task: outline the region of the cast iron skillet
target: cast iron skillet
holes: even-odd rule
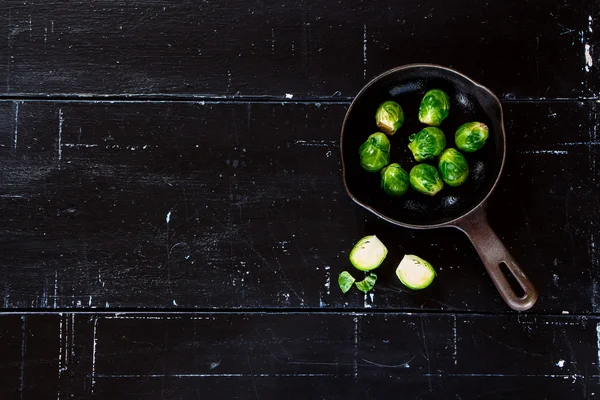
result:
[[[347,111],[342,127],[340,144],[344,185],[348,194],[355,202],[383,219],[396,225],[417,229],[455,227],[465,232],[475,247],[500,295],[510,307],[516,310],[526,310],[532,307],[537,299],[537,291],[489,225],[485,215],[485,206],[499,179],[503,169],[506,151],[506,140],[503,122],[503,113],[500,101],[491,91],[458,72],[442,66],[425,64],[412,64],[395,68],[384,73],[369,82],[358,94]],[[446,135],[448,147],[454,147],[454,134],[458,126],[467,121],[478,121],[487,124],[490,130],[489,138],[485,146],[477,152],[465,155],[470,166],[470,176],[466,183],[456,188],[445,185],[443,190],[434,197],[426,196],[411,190],[399,199],[391,199],[381,190],[379,175],[367,172],[360,167],[358,149],[371,133],[378,131],[374,117],[377,106],[385,100],[395,99],[402,107],[406,117],[404,124],[391,139],[391,162],[397,162],[408,171],[416,164],[407,146],[409,135],[417,132],[424,127],[417,118],[420,101],[425,92],[433,87],[444,90],[451,98],[450,114],[440,127]],[[519,297],[512,288],[501,268],[501,263],[507,267],[525,293]]]

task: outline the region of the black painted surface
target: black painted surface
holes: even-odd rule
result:
[[[0,90],[6,94],[126,94],[284,96],[288,93],[298,97],[354,96],[367,80],[392,67],[413,62],[431,62],[452,66],[489,86],[500,95],[509,98],[571,98],[596,97],[600,89],[596,66],[586,67],[585,45],[589,45],[592,53],[598,42],[595,18],[599,10],[596,1],[584,0],[575,5],[564,1],[459,2],[449,6],[445,0],[419,1],[381,1],[376,4],[360,0],[283,2],[271,0],[256,2],[173,2],[168,0],[119,2],[100,0],[88,2],[43,2],[4,0],[0,13],[0,52],[6,61],[0,64]]]
[[[0,318],[4,331],[15,339],[1,342],[3,354],[14,354],[9,362],[3,362],[1,387],[5,398],[18,398],[21,387],[25,398],[31,398],[33,393],[45,393],[48,398],[65,397],[143,399],[248,398],[275,399],[329,398],[333,399],[386,398],[400,390],[406,398],[516,399],[530,396],[541,399],[568,398],[595,399],[600,388],[598,381],[597,331],[598,317],[557,317],[504,315],[329,313],[240,313],[162,314],[95,314],[7,315]],[[40,346],[49,332],[57,335]]]
[[[598,133],[597,1],[445,2],[441,0],[393,2],[193,2],[141,1],[41,2],[6,0],[0,10],[0,104],[0,399],[91,398],[157,399],[236,398],[405,398],[444,399],[598,398],[599,366],[598,164],[600,153]],[[489,221],[537,287],[541,297],[530,313],[514,313],[502,302],[465,235],[455,229],[413,231],[388,224],[356,206],[344,191],[341,178],[339,139],[340,125],[352,98],[369,79],[390,68],[412,62],[432,62],[455,67],[502,97],[508,143],[505,172],[488,206]],[[374,233],[391,249],[372,295],[339,292],[336,275],[351,267],[346,258],[356,239]],[[427,255],[439,274],[431,288],[415,293],[402,287],[393,272],[403,253]]]

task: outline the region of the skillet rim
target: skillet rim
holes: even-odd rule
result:
[[[459,222],[486,205],[489,198],[496,188],[504,169],[506,154],[506,135],[504,125],[504,114],[501,102],[494,92],[455,69],[432,63],[412,63],[399,66],[388,70],[378,75],[372,79],[357,93],[346,112],[341,129],[340,140],[340,152],[342,168],[342,178],[345,190],[349,196],[355,203],[386,221],[393,224],[409,228],[418,229],[429,229],[452,226],[458,228]],[[488,93],[497,102],[500,112],[500,123],[503,147],[502,158],[499,169],[492,186],[482,200],[467,211],[455,218],[445,222],[434,224],[411,224],[399,221],[389,217],[370,206],[365,204],[353,195],[347,185],[345,159],[343,152],[344,144],[344,135],[348,118],[352,111],[356,103],[368,89],[384,77],[397,73],[401,71],[415,68],[428,68],[441,70],[455,74],[465,79],[476,87]]]

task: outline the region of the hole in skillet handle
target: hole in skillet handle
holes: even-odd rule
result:
[[[512,289],[515,295],[519,298],[523,298],[525,295],[525,291],[517,280],[512,273],[504,261],[499,264],[499,268],[501,272],[505,277],[508,283]]]
[[[449,222],[467,213],[483,201],[492,190],[500,174],[504,158],[504,134],[501,105],[496,97],[490,92],[459,73],[443,67],[428,65],[412,65],[388,71],[369,83],[356,97],[347,113],[342,132],[342,159],[344,167],[344,183],[349,194],[357,203],[379,216],[391,222],[406,226],[434,226]],[[489,126],[490,134],[487,143],[481,150],[473,153],[463,153],[470,167],[470,176],[464,184],[458,187],[445,186],[441,192],[434,196],[426,196],[411,189],[401,198],[390,198],[381,190],[379,174],[366,172],[360,165],[359,148],[369,135],[379,130],[375,123],[375,113],[378,105],[387,100],[397,101],[405,112],[405,123],[390,139],[391,147],[391,163],[397,162],[408,172],[417,164],[408,148],[408,137],[426,127],[418,119],[418,111],[421,100],[426,91],[434,88],[442,89],[449,95],[451,102],[449,117],[439,126],[446,136],[447,146],[456,148],[454,138],[457,128],[464,123],[474,121],[482,122]],[[426,163],[437,167],[437,160],[427,160]]]

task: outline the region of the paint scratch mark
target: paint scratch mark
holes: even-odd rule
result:
[[[456,316],[453,316],[453,356],[454,364],[457,365],[457,323]]]
[[[294,144],[302,146],[311,147],[325,147],[334,146],[337,144],[336,141],[326,140],[296,140],[295,139]]]
[[[91,394],[94,394],[95,378],[96,355],[97,347],[97,327],[98,317],[94,318],[93,331],[93,339],[92,346],[93,344],[92,354],[92,361],[91,382]]]
[[[358,318],[356,315],[353,320],[354,324],[354,358],[353,369],[354,383],[358,382],[358,347],[359,329]]]
[[[593,66],[593,61],[590,50],[590,45],[586,43],[585,46],[585,62],[586,60],[585,68],[586,72],[589,72],[590,68]]]
[[[23,399],[24,381],[25,360],[27,348],[27,321],[26,316],[21,316],[22,324],[22,343],[21,354],[20,377],[20,398]]]
[[[58,274],[56,269],[55,271],[54,290],[54,296],[53,308],[56,309],[57,307],[57,301],[58,283]]]
[[[59,109],[58,116],[59,116],[58,137],[58,159],[59,163],[61,162],[62,158],[62,138],[63,120],[63,116],[62,109]]]
[[[58,379],[60,383],[61,379],[62,373],[64,369],[63,368],[63,314],[59,313],[60,320],[59,321],[59,344],[58,367]],[[60,386],[58,391],[57,398],[59,400],[60,400]]]
[[[15,122],[13,144],[13,148],[16,153],[17,148],[18,138],[18,126],[19,110],[19,106],[21,102],[16,102],[15,105]]]
[[[170,222],[171,217],[172,213],[173,212],[169,211],[166,216],[166,223],[169,224]]]
[[[366,79],[367,69],[367,26],[363,24],[363,74],[363,78]]]
[[[428,368],[428,372],[427,376],[431,374],[431,367],[430,358],[428,350],[425,332],[423,319],[422,318],[420,319],[421,325],[422,337],[423,341]],[[429,392],[432,392],[432,387],[431,376],[428,376]]]
[[[520,152],[522,154],[541,154],[560,155],[567,155],[569,151],[565,150],[525,150]]]

